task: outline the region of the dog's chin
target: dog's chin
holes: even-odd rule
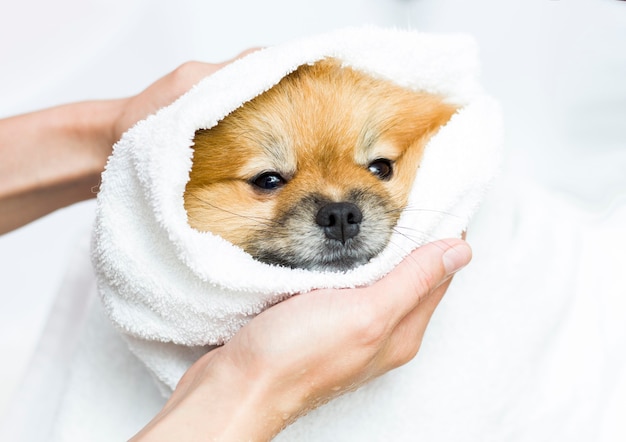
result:
[[[369,262],[378,252],[374,253],[360,253],[353,251],[339,253],[335,251],[334,253],[324,253],[317,255],[305,254],[307,255],[287,255],[282,251],[276,251],[266,250],[253,256],[255,259],[268,264],[297,269],[301,269],[326,272],[346,272]]]
[[[333,260],[305,260],[299,261],[287,260],[277,257],[264,256],[257,259],[268,264],[297,269],[301,269],[324,272],[346,272],[366,263],[370,260],[362,259],[357,260],[350,258],[345,258]]]
[[[319,271],[322,272],[346,272],[365,264],[369,262],[369,259],[363,259],[357,260],[344,258],[339,260],[324,262],[313,263],[307,270]]]

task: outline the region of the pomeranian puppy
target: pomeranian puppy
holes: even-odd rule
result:
[[[193,165],[183,199],[190,226],[201,231],[210,231],[238,246],[258,260],[275,265],[316,270],[346,271],[367,262],[383,250],[407,201],[426,142],[455,113],[456,108],[435,95],[410,91],[388,81],[374,78],[348,67],[333,59],[327,59],[311,65],[304,65],[281,80],[279,84],[237,109],[211,129],[198,131],[195,135]]]

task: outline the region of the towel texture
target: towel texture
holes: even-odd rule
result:
[[[387,79],[409,89],[441,94],[461,109],[429,142],[409,198],[409,207],[423,209],[404,211],[397,225],[422,231],[422,242],[459,235],[465,228],[498,168],[501,139],[500,109],[482,90],[478,81],[478,68],[475,44],[464,35],[432,35],[406,31],[361,28],[343,30],[261,50],[233,63],[205,79],[176,102],[136,125],[117,142],[102,179],[98,202],[92,253],[100,294],[109,317],[126,338],[132,351],[146,364],[168,393],[192,362],[212,345],[222,344],[257,313],[291,295],[323,287],[348,287],[371,283],[388,272],[419,243],[394,232],[390,246],[369,263],[343,274],[282,268],[261,263],[219,237],[192,229],[187,223],[182,197],[191,167],[193,151],[192,140],[197,129],[210,128],[243,103],[264,92],[301,65],[331,57],[374,77]]]

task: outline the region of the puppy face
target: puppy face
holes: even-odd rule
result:
[[[400,214],[404,208],[427,140],[449,119],[456,109],[444,103],[440,97],[408,91],[389,82],[372,78],[329,59],[310,65],[302,66],[271,89],[236,110],[211,129],[198,131],[195,136],[193,165],[184,198],[189,224],[197,230],[212,232],[239,246],[258,260],[294,268],[343,271],[365,263],[384,249]]]

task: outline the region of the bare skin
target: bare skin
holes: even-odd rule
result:
[[[69,104],[0,120],[0,226],[0,235],[67,205],[95,197],[100,181],[100,176],[113,145],[128,128],[160,108],[172,102],[202,78],[215,72],[228,63],[212,64],[189,61],[151,85],[138,95],[124,99],[93,101]]]
[[[416,250],[391,273],[370,287],[340,290],[321,290],[293,297],[269,309],[252,320],[225,345],[205,355],[189,369],[160,413],[134,437],[134,441],[268,441],[287,425],[309,411],[411,360],[419,350],[428,322],[450,283],[452,275],[471,260],[471,250],[464,240],[452,239],[428,244]],[[115,141],[133,124],[174,100],[202,78],[226,65],[190,62],[156,82],[138,95],[125,99],[76,103],[0,120],[0,233],[9,231],[57,209],[95,196],[101,173]]]

